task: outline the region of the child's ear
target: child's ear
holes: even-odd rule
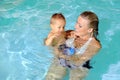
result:
[[[52,23],[50,23],[50,26],[52,26]]]
[[[53,24],[52,23],[50,24],[51,28],[53,28]]]

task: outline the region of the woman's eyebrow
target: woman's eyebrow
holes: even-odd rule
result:
[[[80,24],[77,20],[76,23]]]

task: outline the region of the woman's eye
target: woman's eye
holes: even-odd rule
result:
[[[79,26],[81,28],[82,27],[78,22],[77,20],[76,22]]]

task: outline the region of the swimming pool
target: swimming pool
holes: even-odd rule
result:
[[[47,35],[49,31],[50,30],[49,25],[50,18],[52,14],[58,12],[62,12],[65,16],[67,21],[66,30],[70,29],[74,29],[74,26],[78,16],[80,13],[86,10],[90,10],[95,12],[98,16],[100,20],[99,31],[99,38],[102,44],[102,48],[100,52],[93,58],[91,63],[94,67],[94,68],[90,70],[89,74],[86,78],[85,80],[120,80],[120,56],[119,58],[120,53],[119,49],[120,39],[120,25],[119,21],[120,17],[120,7],[119,5],[120,1],[118,0],[96,0],[98,1],[92,0],[65,0],[67,1],[57,0],[52,1],[50,0],[0,0],[0,80],[44,80],[44,77],[47,71],[50,64],[50,62],[53,56],[53,55],[49,53],[51,52],[44,44],[43,40]],[[67,78],[66,76],[66,80],[68,80]]]

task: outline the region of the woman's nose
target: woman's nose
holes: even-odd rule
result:
[[[75,29],[77,29],[77,22],[75,25]]]

